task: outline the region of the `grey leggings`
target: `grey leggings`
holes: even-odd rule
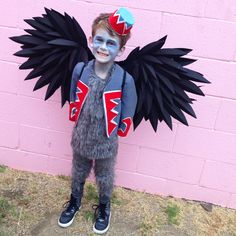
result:
[[[112,158],[110,158],[98,159],[94,160],[94,171],[99,194],[100,198],[101,198],[105,197],[110,198],[113,190],[114,178],[114,168],[116,160],[116,157]],[[86,179],[89,175],[93,165],[93,160],[87,158],[80,155],[74,153],[73,155],[72,170],[72,184],[71,186],[72,190],[72,194],[76,197],[83,194],[82,193],[83,189],[79,189],[81,188],[81,183],[85,182]]]

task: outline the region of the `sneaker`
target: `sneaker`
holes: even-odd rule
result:
[[[103,234],[107,232],[109,228],[110,224],[111,213],[110,208],[110,201],[109,201],[105,204],[99,203],[99,205],[93,205],[93,209],[95,210],[94,217],[95,218],[95,222],[93,226],[93,231],[98,234]]]
[[[75,198],[71,193],[71,197],[69,201],[64,204],[66,208],[61,214],[60,218],[58,220],[58,225],[64,228],[65,228],[71,225],[72,224],[75,217],[81,207],[80,200],[80,199]]]

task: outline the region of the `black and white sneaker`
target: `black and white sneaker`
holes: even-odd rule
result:
[[[65,203],[66,205],[65,204],[66,209],[62,212],[59,219],[58,220],[58,225],[64,228],[68,227],[69,226],[73,223],[73,221],[81,206],[80,201],[80,199],[75,198],[71,193],[71,197],[69,201]]]
[[[93,227],[93,231],[98,234],[103,234],[107,232],[109,228],[110,224],[111,213],[110,208],[110,201],[105,204],[99,203],[99,205],[93,205],[93,209],[95,210],[94,216],[95,220]]]

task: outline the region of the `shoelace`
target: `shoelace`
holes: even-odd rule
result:
[[[63,204],[63,205],[64,208],[68,208],[66,209],[70,211],[72,208],[73,208],[76,203],[71,199],[67,201]]]
[[[65,208],[70,204],[70,200],[66,201],[63,205],[63,208]]]
[[[94,213],[94,219],[95,221],[97,217],[100,219],[105,219],[106,214],[105,211],[106,206],[105,204],[101,204],[97,205],[98,204],[94,204],[92,207],[95,212]]]

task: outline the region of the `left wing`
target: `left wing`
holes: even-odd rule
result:
[[[138,101],[133,121],[134,125],[134,129],[139,125],[143,118],[149,120],[155,132],[157,130],[158,122],[164,120],[168,126],[172,129],[172,123],[171,116],[186,125],[188,125],[186,118],[183,111],[196,118],[196,116],[191,106],[193,100],[185,93],[187,92],[204,96],[204,95],[199,86],[198,86],[193,82],[208,83],[210,82],[204,78],[202,74],[184,67],[184,66],[192,63],[197,60],[182,57],[191,51],[190,49],[180,48],[171,49],[167,48],[162,49],[167,36],[147,45],[140,50],[139,47],[135,48],[128,56],[126,60],[117,62],[124,69],[133,76],[135,83],[138,97]]]

